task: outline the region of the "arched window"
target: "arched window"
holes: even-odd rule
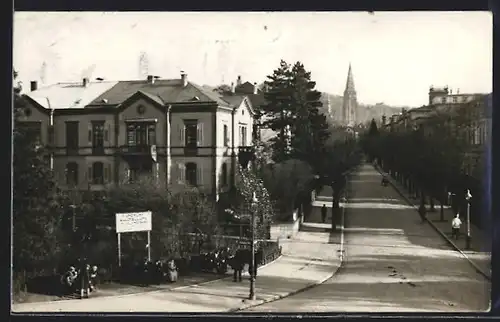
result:
[[[227,163],[223,163],[222,165],[221,176],[221,184],[222,186],[226,186],[228,183],[227,167]]]
[[[185,176],[187,184],[188,184],[192,186],[197,186],[198,182],[197,181],[197,167],[196,163],[187,163],[185,167]]]
[[[78,184],[78,164],[75,162],[68,162],[66,166],[66,182],[68,186],[77,186]]]
[[[94,162],[92,166],[92,183],[95,184],[103,184],[104,182],[104,166],[102,162]]]

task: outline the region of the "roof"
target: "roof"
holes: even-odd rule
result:
[[[246,95],[249,99],[251,102],[253,107],[257,109],[258,109],[263,105],[266,103],[265,97],[263,92],[261,92],[257,94],[248,94]]]
[[[83,108],[89,106],[116,106],[122,103],[135,94],[139,92],[156,102],[162,105],[170,103],[171,104],[193,101],[210,103],[211,102],[216,103],[221,106],[229,106],[228,102],[223,99],[220,95],[190,82],[183,88],[180,79],[166,79],[164,80],[157,80],[153,83],[149,83],[145,80],[119,81],[107,81],[91,82],[85,87],[80,83],[59,83],[25,94],[45,108],[61,109],[74,108]]]
[[[235,94],[237,95],[226,95],[222,96],[223,99],[231,105],[233,106],[237,106],[241,105],[242,102],[246,96],[247,95],[239,95]]]
[[[256,85],[251,83],[247,81],[243,83],[242,84],[235,87],[235,91],[236,93],[247,94],[253,94],[254,92],[254,86]],[[257,91],[258,93],[262,92],[259,88]]]
[[[82,108],[87,105],[99,95],[104,92],[115,86],[118,82],[105,81],[101,82],[91,82],[85,87],[80,83],[59,83],[45,87],[40,88],[34,92],[25,93],[25,95],[29,97],[45,108],[55,109],[72,108]]]
[[[96,98],[90,105],[101,105],[103,99],[107,99],[107,104],[118,105],[137,92],[140,91],[157,101],[163,104],[168,103],[176,103],[192,101],[196,97],[198,102],[214,102],[226,107],[228,103],[221,99],[218,95],[207,90],[200,86],[190,82],[183,88],[180,79],[166,79],[164,80],[157,80],[153,83],[149,83],[145,80],[127,81],[120,81],[113,87]]]

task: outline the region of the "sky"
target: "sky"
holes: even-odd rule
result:
[[[140,64],[141,53],[146,53],[148,73],[163,78],[180,78],[180,72],[185,70],[190,81],[202,85],[231,84],[240,75],[244,81],[261,82],[278,67],[281,59],[292,64],[299,60],[309,70],[318,90],[342,96],[345,87],[348,67],[351,62],[359,102],[367,104],[385,103],[390,105],[417,107],[427,103],[429,86],[447,86],[462,93],[488,93],[492,91],[492,14],[488,12],[352,12],[105,12],[15,12],[14,19],[13,63],[25,88],[29,88],[29,82],[34,79],[46,85],[61,82],[78,82],[84,77],[94,78],[101,77],[107,80],[126,80],[142,78]]]

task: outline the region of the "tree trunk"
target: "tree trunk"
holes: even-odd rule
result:
[[[435,212],[435,206],[434,199],[431,195],[430,197],[430,212]]]

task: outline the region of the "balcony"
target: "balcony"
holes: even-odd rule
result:
[[[126,155],[133,156],[144,156],[151,155],[151,145],[136,145],[132,146],[127,145],[119,147],[119,152],[121,155],[128,156]]]

